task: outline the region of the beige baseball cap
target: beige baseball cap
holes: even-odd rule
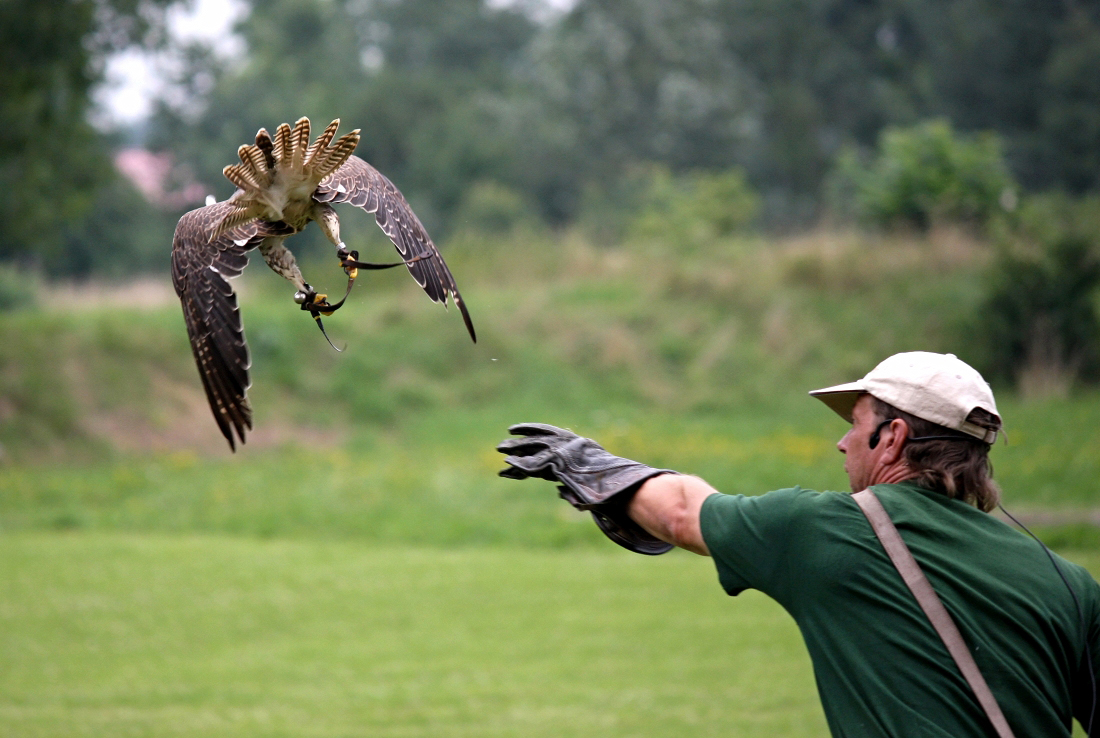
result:
[[[810,395],[819,399],[849,422],[853,422],[852,411],[860,394],[867,393],[909,414],[948,428],[964,432],[991,444],[996,440],[998,432],[966,421],[966,417],[976,408],[981,408],[999,417],[992,392],[980,373],[954,355],[917,351],[896,354],[884,360],[859,381],[811,391]]]

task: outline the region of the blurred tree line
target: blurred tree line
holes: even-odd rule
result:
[[[804,227],[838,211],[922,228],[942,217],[983,222],[1015,206],[1022,193],[1059,191],[1072,198],[1100,190],[1100,0],[580,0],[564,13],[539,0],[246,0],[247,11],[237,29],[246,44],[244,58],[225,60],[199,44],[176,49],[181,61],[172,90],[142,129],[145,147],[170,153],[222,200],[232,189],[219,172],[256,130],[307,115],[317,124],[337,117],[364,132],[358,152],[397,182],[436,237],[482,222],[521,217],[555,225],[598,221],[598,238],[655,233],[663,219],[679,230],[686,217],[704,224],[701,234],[720,234],[753,221],[770,228]],[[37,263],[55,273],[107,272],[165,265],[175,212],[158,211],[146,203],[110,166],[113,139],[87,125],[90,96],[108,53],[133,44],[165,45],[164,11],[174,0],[1,0],[0,186],[0,260]],[[1021,225],[1001,242],[1027,241]],[[734,204],[729,214],[713,212],[722,197]]]
[[[822,189],[843,151],[872,152],[883,129],[945,118],[961,133],[992,132],[999,137],[1010,174],[1027,190],[1090,191],[1100,182],[1100,3],[1023,0],[582,0],[560,18],[535,2],[508,5],[476,0],[254,0],[241,28],[249,53],[233,65],[196,50],[179,81],[194,88],[185,106],[161,107],[152,142],[194,162],[201,179],[229,191],[218,174],[237,146],[263,127],[308,114],[314,121],[336,117],[365,130],[360,152],[410,193],[436,227],[450,227],[472,185],[486,180],[513,189],[550,223],[564,223],[581,215],[588,192],[614,193],[630,170],[656,163],[678,173],[741,169],[764,198],[764,217],[770,224],[807,224],[822,214]]]
[[[1025,190],[1093,191],[1100,180],[1100,2],[1078,0],[581,0],[568,12],[556,13],[540,0],[505,3],[469,0],[250,0],[239,30],[248,48],[243,59],[225,60],[198,44],[185,49],[171,103],[163,103],[147,129],[147,146],[176,154],[221,199],[231,192],[219,171],[256,130],[307,115],[316,121],[338,118],[365,131],[359,153],[395,179],[436,230],[456,226],[473,185],[486,182],[511,189],[549,224],[578,219],[595,192],[614,203],[630,173],[657,163],[676,175],[739,169],[763,199],[763,218],[768,225],[806,225],[822,215],[826,186],[844,155],[868,157],[884,130],[943,118],[961,133],[996,133],[1008,171]],[[4,90],[0,102],[0,176],[9,194],[0,210],[0,258],[63,259],[76,270],[102,266],[97,252],[126,253],[127,247],[94,220],[125,196],[107,159],[111,141],[86,123],[91,89],[101,79],[105,54],[131,44],[164,45],[163,13],[170,0],[3,0],[0,4]],[[79,240],[88,230],[97,234],[95,247]]]
[[[111,166],[113,141],[88,123],[92,90],[102,79],[106,55],[133,46],[155,48],[164,45],[165,10],[173,0],[0,0],[0,155],[0,261],[44,268],[54,274],[72,274],[92,270],[104,272],[165,265],[168,260],[154,258],[152,239],[165,237],[163,220]]]

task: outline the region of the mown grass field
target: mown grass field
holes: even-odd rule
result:
[[[0,537],[0,731],[13,738],[56,736],[422,736],[435,738],[497,736],[821,736],[827,733],[807,656],[792,620],[772,601],[752,591],[731,599],[721,591],[708,561],[685,553],[643,558],[611,547],[551,551],[510,547],[438,548],[184,535],[22,533]],[[1100,555],[1095,550],[1066,553],[1100,574]]]
[[[923,238],[821,233],[772,243],[763,239],[601,246],[575,234],[517,234],[509,239],[456,238],[446,253],[479,330],[479,343],[470,344],[457,315],[432,304],[401,274],[372,275],[326,324],[343,353],[331,351],[280,280],[256,262],[238,287],[253,360],[255,431],[238,454],[230,454],[206,408],[174,296],[161,284],[151,290],[44,295],[42,308],[0,315],[0,735],[95,735],[371,736],[822,735],[825,729],[806,657],[795,627],[774,603],[750,593],[731,601],[721,592],[709,562],[686,554],[644,559],[611,546],[589,521],[558,501],[552,484],[500,480],[496,445],[510,423],[534,420],[570,426],[621,454],[703,476],[724,492],[753,494],[794,484],[824,489],[847,488],[836,441],[846,426],[805,392],[860,376],[888,353],[917,348],[979,355],[973,332],[989,247],[954,232]],[[1100,504],[1100,392],[1078,388],[1066,395],[1025,396],[997,389],[1010,440],[992,453],[1009,509],[1038,521],[1049,542],[1099,572],[1100,534],[1085,520]],[[307,274],[321,289],[340,289],[337,268],[305,257]]]
[[[684,553],[649,559],[610,549],[553,551],[490,547],[448,549],[199,536],[31,533],[0,537],[0,722],[5,736],[655,736],[820,736],[826,732],[808,661],[794,624],[771,600],[752,592],[731,600],[722,593],[707,561]],[[1100,573],[1096,551],[1069,555]]]
[[[794,626],[765,597],[751,596],[732,610],[704,562],[688,555],[642,560],[623,552],[549,552],[482,549],[448,550],[197,537],[21,535],[3,540],[3,628],[0,714],[5,735],[447,736],[658,735],[820,735],[823,719]]]

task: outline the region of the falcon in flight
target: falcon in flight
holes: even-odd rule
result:
[[[241,274],[248,261],[248,252],[258,247],[268,265],[296,286],[295,302],[312,315],[324,333],[320,315],[328,315],[342,306],[360,269],[381,269],[405,265],[432,301],[447,305],[448,295],[458,307],[471,337],[476,343],[476,335],[466,307],[445,262],[402,194],[386,177],[362,159],[352,155],[360,137],[358,128],[333,142],[340,120],[335,120],[310,144],[310,121],[303,116],[293,127],[283,122],[272,137],[263,127],[257,132],[255,144],[238,148],[241,163],[225,167],[223,173],[238,188],[227,201],[213,203],[184,214],[175,229],[172,254],[172,282],[182,305],[189,338],[202,382],[217,424],[233,450],[252,427],[252,411],[245,392],[250,385],[250,361],[236,296],[228,280]],[[348,291],[338,303],[332,303],[305,282],[293,255],[284,244],[286,238],[303,230],[313,220],[333,244],[348,279]],[[349,203],[375,215],[376,222],[397,248],[402,260],[388,265],[359,262],[357,252],[348,250],[342,240],[334,203]]]

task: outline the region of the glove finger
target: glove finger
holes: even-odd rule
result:
[[[543,452],[532,456],[510,456],[505,458],[505,463],[516,468],[530,477],[535,477],[552,481],[557,481],[557,475],[550,463],[553,459],[551,452]]]
[[[529,472],[516,467],[508,467],[497,472],[498,476],[503,478],[519,480],[532,479],[541,479],[547,481],[554,482],[559,481],[550,469],[537,470],[533,472]]]
[[[530,475],[525,471],[517,467],[511,466],[499,471],[498,476],[505,478],[520,480],[527,479]]]
[[[548,449],[547,442],[536,438],[522,437],[520,438],[512,438],[506,439],[497,445],[496,450],[502,453],[523,456],[529,456]]]
[[[558,488],[560,498],[568,502],[574,507],[579,509],[583,506],[587,507],[587,501],[583,500],[575,492],[565,485],[559,485]]]
[[[578,435],[569,430],[548,424],[538,423],[523,423],[513,425],[508,428],[509,433],[514,435],[537,436],[556,436],[566,438],[573,438]]]
[[[505,463],[519,468],[529,473],[533,473],[538,470],[547,466],[552,459],[552,454],[548,451],[543,451],[534,455],[524,456],[512,455],[508,456],[504,459]]]

